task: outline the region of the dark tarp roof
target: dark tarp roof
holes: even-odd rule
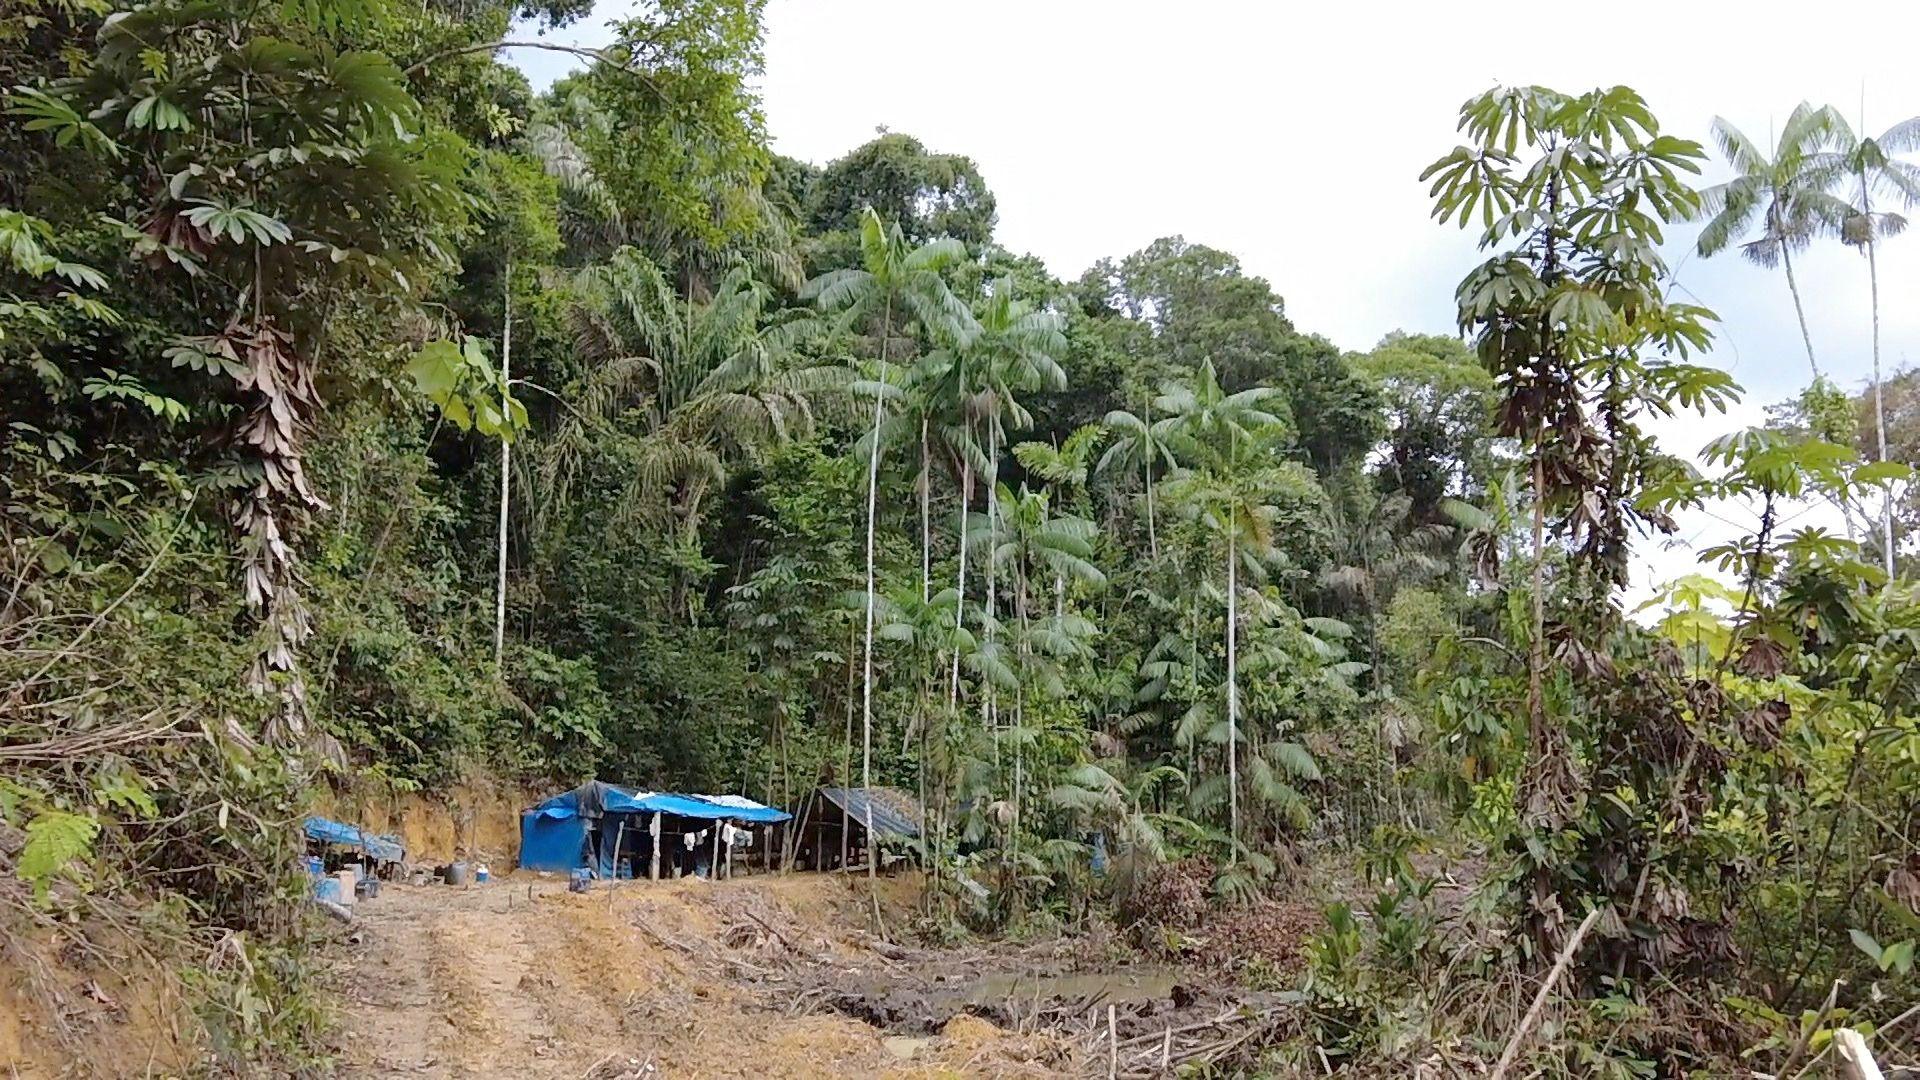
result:
[[[384,862],[396,862],[404,860],[404,847],[396,836],[369,834],[360,828],[314,815],[305,819],[304,834],[311,840],[325,843],[345,845],[363,850],[374,859]]]
[[[920,835],[922,812],[917,800],[906,792],[890,787],[856,788],[823,787],[818,788],[818,793],[841,808],[850,820],[866,825],[870,811],[873,830],[877,835],[916,839]]]

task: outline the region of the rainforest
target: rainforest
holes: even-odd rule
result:
[[[819,163],[777,153],[763,103],[765,0],[644,0],[588,48],[542,34],[589,18],[586,0],[14,0],[0,29],[0,1053],[16,1076],[649,1075],[1898,1076],[1920,1068],[1920,487],[1920,383],[1881,318],[1913,301],[1882,269],[1920,195],[1920,116],[1881,131],[1816,101],[1764,132],[1669,127],[1632,87],[1494,85],[1420,140],[1425,172],[1394,177],[1429,203],[1395,230],[1458,233],[1477,246],[1435,289],[1455,317],[1342,349],[1232,253],[1237,238],[1166,236],[1069,271],[1001,244],[995,189],[966,151],[888,129]],[[731,1055],[636,1012],[651,984],[638,976],[585,1052],[552,1014],[553,1055],[458,1057],[547,1005],[479,1005],[419,1034],[417,1071],[354,1057],[372,1023],[354,940],[312,904],[299,821],[317,809],[354,820],[405,805],[455,821],[437,858],[514,855],[472,840],[480,790],[517,809],[593,778],[655,791],[729,792],[794,809],[819,785],[900,790],[919,806],[919,836],[851,872],[615,885],[633,908],[600,930],[680,974],[713,963],[743,1026],[832,1022],[876,1056],[825,1060],[751,1040]],[[930,1048],[835,956],[929,971],[1046,951],[1048,976],[1150,969],[1223,1016],[1169,1019],[1105,990],[967,997]],[[1756,401],[1722,365],[1732,324],[1679,284],[1678,263],[1729,265],[1800,330],[1775,348],[1800,390]],[[467,914],[616,911],[519,871]],[[1808,327],[1831,309],[1872,317],[1872,358],[1829,356]],[[363,904],[370,935],[441,916],[418,884]],[[1844,299],[1803,269],[1826,249],[1861,255]],[[473,929],[480,972],[527,928]],[[534,52],[573,65],[538,88],[515,62]],[[1682,572],[1649,580],[1636,557],[1679,546]],[[957,1052],[960,1024],[993,1024],[971,1057]],[[414,967],[444,966],[444,933]]]

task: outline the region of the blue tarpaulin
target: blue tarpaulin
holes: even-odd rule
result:
[[[534,811],[548,818],[582,817],[595,818],[612,813],[663,813],[703,820],[729,820],[756,823],[776,823],[791,818],[786,812],[735,796],[706,797],[671,793],[645,792],[595,781],[552,797],[535,806]]]
[[[601,876],[612,876],[614,851],[620,832],[619,815],[663,814],[697,820],[766,824],[789,820],[790,814],[737,796],[703,797],[683,794],[647,792],[591,780],[577,788],[549,798],[523,814],[522,845],[519,866],[530,869],[562,871],[589,864],[587,831],[599,822],[601,836],[596,861]],[[627,830],[645,830],[646,825],[629,820]]]
[[[523,815],[522,839],[518,866],[527,869],[563,872],[586,864],[585,853],[587,821],[568,810],[564,816],[556,816],[547,811],[534,810]]]
[[[308,839],[323,843],[343,845],[361,850],[374,859],[383,862],[403,862],[405,855],[404,847],[396,836],[370,834],[357,827],[314,815],[305,820],[304,831]]]

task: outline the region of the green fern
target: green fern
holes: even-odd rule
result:
[[[16,867],[16,875],[32,885],[37,899],[44,901],[52,878],[59,874],[75,859],[89,855],[100,824],[92,817],[57,811],[44,811],[26,825],[27,840]]]

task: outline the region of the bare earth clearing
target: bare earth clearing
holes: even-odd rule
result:
[[[864,882],[811,874],[726,881],[631,882],[570,895],[560,881],[521,876],[473,887],[393,886],[358,907],[356,922],[334,949],[336,984],[342,1003],[336,1058],[342,1076],[642,1078],[1107,1074],[1112,1058],[1122,1074],[1150,1075],[1199,1047],[1253,1046],[1278,1012],[1260,995],[1234,995],[1174,970],[1121,967],[1096,943],[1074,938],[1032,946],[931,950],[895,945],[872,935]],[[889,926],[898,930],[909,915],[915,882],[898,879],[880,884]]]

